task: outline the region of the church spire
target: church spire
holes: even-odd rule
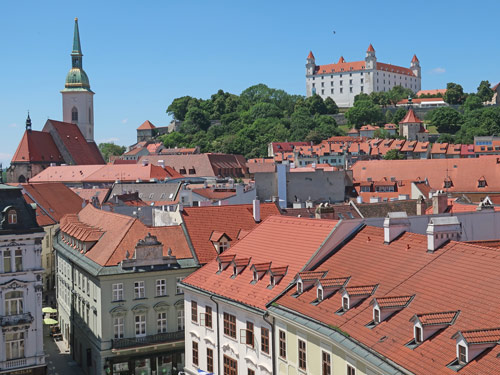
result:
[[[82,54],[80,41],[78,23],[78,18],[75,18],[74,34],[73,43],[73,49],[71,54],[72,58],[72,67],[75,68],[82,68],[82,58],[83,54]]]
[[[26,121],[26,129],[27,131],[31,131],[32,127],[32,123],[30,118],[29,111],[28,112],[28,113]]]

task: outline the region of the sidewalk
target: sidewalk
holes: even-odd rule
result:
[[[65,349],[63,345],[63,341],[55,342],[49,335],[44,335],[44,350],[46,354],[46,360],[48,372],[48,375],[82,375],[84,374],[82,370],[75,361],[73,361],[69,352],[65,352]]]

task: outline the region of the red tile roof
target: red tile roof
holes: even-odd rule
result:
[[[392,296],[376,298],[374,299],[377,303],[382,309],[387,308],[402,308],[406,307],[413,298],[415,296],[411,295],[413,296]]]
[[[479,158],[404,160],[400,161],[394,160],[382,160],[360,161],[352,166],[354,181],[366,181],[370,178],[376,180],[393,177],[398,180],[404,180],[417,179],[424,180],[427,178],[431,187],[437,190],[443,188],[444,181],[447,175],[453,182],[453,186],[447,189],[451,192],[500,192],[500,160],[495,156],[483,156]],[[478,182],[481,177],[484,177],[487,183],[485,187],[478,187]],[[410,142],[407,142],[401,151],[405,151],[406,146]]]
[[[36,215],[37,223],[41,226],[57,224],[65,214],[75,214],[81,210],[83,201],[82,199],[63,184],[59,183],[53,184],[21,184],[24,198],[29,203],[37,203]]]
[[[448,325],[453,324],[456,319],[460,313],[460,311],[448,311],[446,312],[437,312],[421,314],[416,314],[416,318],[424,325],[441,325],[445,324]]]
[[[313,55],[312,51],[310,51],[307,57],[307,59],[315,59],[314,55]]]
[[[444,95],[445,94],[447,90],[445,89],[435,89],[431,90],[421,90],[416,93],[416,97],[418,97],[421,95],[433,95],[440,94]]]
[[[233,239],[238,239],[238,233],[242,230],[250,230],[254,228],[258,225],[253,218],[253,207],[250,203],[244,205],[235,205],[204,207],[185,207],[182,213],[183,220],[190,238],[199,260],[202,264],[207,263],[216,258],[217,254],[214,246],[210,240],[213,231],[224,232]],[[272,215],[279,215],[279,210],[275,203],[265,203],[261,205],[261,221]]]
[[[91,203],[92,197],[97,196],[98,199],[100,204],[102,205],[107,197],[110,190],[109,188],[83,189],[85,188],[71,188],[72,191],[79,196],[84,200]]]
[[[254,284],[249,283],[253,280],[253,273],[251,267],[232,279],[232,270],[227,270],[217,273],[218,267],[218,262],[212,261],[182,281],[187,284],[214,294],[260,309],[264,310],[266,303],[283,291],[293,279],[306,262],[330,235],[338,221],[294,218],[279,216],[271,216],[226,252],[229,254],[236,254],[241,257],[252,257],[251,265],[272,262],[273,266],[271,270],[277,274],[282,275],[287,267],[286,275],[272,288],[268,288],[270,277],[264,277]]]
[[[399,123],[399,124],[410,123],[422,123],[422,122],[414,112],[413,108],[410,108],[407,113],[405,117]]]
[[[379,284],[375,285],[369,285],[355,286],[345,287],[344,289],[348,295],[353,296],[355,296],[372,295],[375,291],[378,285]]]
[[[340,277],[336,278],[323,278],[317,281],[324,288],[342,287],[346,285],[346,284],[350,278],[348,277]]]
[[[495,343],[500,343],[500,328],[494,328],[490,329],[484,329],[476,330],[460,331],[460,333],[467,343],[472,344]]]
[[[367,52],[375,52],[374,48],[373,48],[372,44],[370,44],[367,50]]]
[[[137,129],[138,130],[149,130],[156,129],[156,125],[155,127],[149,120],[146,120],[145,122],[140,125]]]
[[[97,209],[89,204],[76,215],[66,215],[61,221],[61,231],[70,235],[87,236],[87,240],[93,240],[98,242],[84,255],[89,259],[102,266],[115,266],[126,258],[127,251],[133,256],[136,243],[150,233],[158,238],[163,245],[163,252],[166,257],[169,248],[173,249],[171,253],[179,259],[193,258],[181,226],[155,227],[147,227],[137,219],[131,217]]]
[[[298,275],[303,281],[310,281],[320,279],[324,277],[326,273],[326,271],[305,271],[303,272],[299,272]]]
[[[197,194],[208,199],[215,200],[222,200],[236,195],[236,190],[234,189],[220,189],[204,188],[201,188],[197,189],[192,189],[192,192]]]
[[[12,162],[41,162],[49,164],[50,163],[63,163],[65,162],[52,137],[49,133],[38,131],[25,131],[25,132],[12,159]]]

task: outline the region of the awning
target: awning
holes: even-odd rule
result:
[[[42,312],[45,313],[57,313],[57,309],[50,307],[44,307],[43,309],[42,307]]]
[[[43,319],[44,324],[49,325],[54,325],[60,323],[57,320],[49,318],[44,318],[46,319]]]

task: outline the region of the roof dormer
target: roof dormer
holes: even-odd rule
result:
[[[324,278],[317,280],[316,284],[317,288],[317,298],[311,304],[317,305],[323,300],[329,297],[342,288],[346,286],[351,277],[342,277],[340,278]]]
[[[254,284],[261,280],[270,269],[272,262],[265,262],[267,263],[263,263],[253,264],[250,268],[253,274],[253,279],[251,283]]]
[[[219,273],[226,269],[231,263],[235,257],[235,255],[233,254],[231,255],[220,255],[216,258],[219,264],[218,270],[218,274]]]
[[[328,271],[306,271],[302,272],[299,272],[296,277],[297,291],[293,296],[296,297],[306,291],[314,285],[318,280],[322,278],[326,275]]]
[[[375,326],[386,320],[393,315],[404,308],[406,308],[414,298],[414,295],[410,296],[390,296],[386,297],[374,298],[372,302],[373,304],[373,321],[367,325],[370,329]]]
[[[483,175],[480,179],[479,177],[478,184],[478,188],[485,188],[487,185],[486,180],[484,176]]]
[[[214,246],[217,252],[220,254],[230,248],[230,243],[232,240],[225,232],[215,231],[213,231],[210,237],[210,240]]]
[[[342,315],[350,309],[356,306],[370,296],[374,294],[378,286],[378,284],[374,285],[364,285],[360,286],[346,287],[342,288],[342,307],[335,313]]]
[[[415,315],[409,320],[414,323],[413,328],[413,340],[406,344],[409,348],[414,349],[439,331],[453,324],[460,313],[460,310],[456,311],[452,311],[431,313],[419,314]]]
[[[239,274],[250,264],[251,258],[233,258],[232,262],[231,263],[233,267],[233,273],[232,278],[234,278]]]
[[[446,366],[456,371],[460,370],[463,367],[485,351],[497,345],[500,341],[500,328],[493,328],[491,329],[484,329],[463,331],[459,331],[451,337],[456,339],[456,358]]]
[[[270,281],[268,288],[271,289],[281,281],[283,277],[287,274],[288,266],[285,266],[281,267],[272,267],[269,269]]]

